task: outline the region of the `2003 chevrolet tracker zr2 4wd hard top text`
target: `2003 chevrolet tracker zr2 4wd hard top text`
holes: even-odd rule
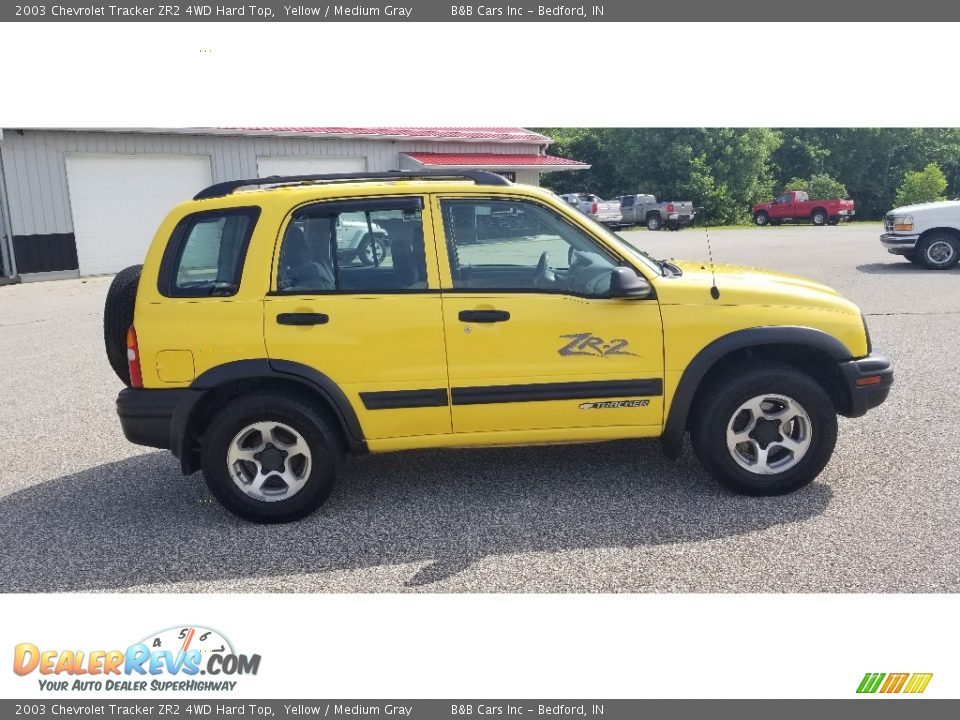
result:
[[[131,442],[172,450],[186,475],[201,468],[211,491],[229,510],[252,521],[275,522],[297,519],[320,507],[332,491],[338,464],[346,454],[440,447],[471,447],[660,437],[667,456],[677,457],[686,431],[701,462],[721,483],[738,492],[760,495],[786,494],[814,480],[832,455],[837,433],[837,414],[856,417],[885,401],[893,378],[889,361],[872,353],[868,331],[858,308],[823,285],[796,277],[740,267],[654,260],[545,190],[519,185],[486,171],[450,174],[396,172],[240,180],[212,186],[173,210],[159,228],[143,265],[121,271],[108,292],[104,326],[108,358],[126,385],[116,403],[123,430]],[[363,254],[352,249],[379,240],[381,250]]]

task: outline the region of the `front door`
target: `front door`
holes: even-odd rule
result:
[[[275,255],[273,286],[264,306],[264,332],[269,358],[300,363],[328,376],[346,395],[357,412],[365,437],[371,439],[450,433],[450,424],[441,301],[431,225],[422,197],[388,197],[312,203],[298,209],[289,217]]]
[[[443,286],[443,305],[454,433],[623,426],[659,432],[662,416],[663,353],[661,320],[657,301],[616,299],[609,297],[611,270],[622,262],[579,227],[549,207],[528,199],[491,199],[450,196],[436,199],[434,209]]]
[[[770,213],[770,217],[774,219],[789,219],[793,217],[793,199],[791,194],[786,193],[779,196],[771,207]]]

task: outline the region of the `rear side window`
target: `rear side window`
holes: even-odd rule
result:
[[[624,196],[621,201],[622,208],[630,208],[634,206],[635,198],[634,196]]]
[[[417,196],[333,201],[307,206],[295,212],[284,233],[278,260],[276,288],[279,294],[364,293],[414,292],[427,289],[426,259],[422,211],[424,198]]]
[[[238,291],[247,247],[260,211],[257,207],[247,207],[195,213],[181,220],[174,232],[162,263],[159,286],[160,293],[168,297],[195,297],[232,296]]]

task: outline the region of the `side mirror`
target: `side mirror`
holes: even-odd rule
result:
[[[632,268],[624,267],[617,267],[612,270],[611,277],[610,291],[611,297],[617,298],[638,299],[649,298],[652,294],[652,287],[646,279],[638,275]]]

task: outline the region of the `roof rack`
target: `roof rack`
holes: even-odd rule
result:
[[[480,185],[507,186],[513,184],[503,176],[489,171],[471,170],[456,171],[430,170],[420,171],[399,171],[317,174],[286,176],[273,176],[262,178],[235,180],[214,184],[202,190],[194,196],[194,200],[208,199],[229,195],[239,188],[249,186],[310,183],[364,181],[408,179],[469,179]]]

